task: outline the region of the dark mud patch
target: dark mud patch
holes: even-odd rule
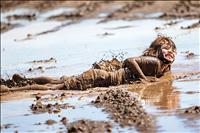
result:
[[[80,120],[73,122],[68,125],[67,127],[68,133],[108,133],[112,132],[112,125],[108,122],[103,121],[99,121],[83,120]]]
[[[36,60],[29,62],[26,63],[30,63],[37,64],[40,63],[38,64],[43,63],[56,63],[58,61],[54,58],[52,57],[49,59],[40,60]]]
[[[72,12],[70,13],[66,13],[58,15],[48,17],[47,19],[50,20],[64,21],[67,20],[78,20],[84,15],[80,12]]]
[[[14,24],[1,22],[1,30],[0,28],[1,32],[2,33],[3,33],[7,31],[20,26],[19,24]]]
[[[182,25],[181,29],[188,29],[186,30],[191,29],[199,28],[200,26],[200,19],[199,21],[188,26],[184,27]]]
[[[36,96],[36,103],[33,103],[30,107],[30,108],[32,111],[32,112],[36,114],[41,113],[47,113],[45,112],[52,113],[60,113],[61,111],[61,109],[65,109],[74,108],[76,107],[70,105],[67,103],[61,104],[57,102],[55,104],[49,103],[46,104],[42,101],[41,96],[37,95]]]
[[[192,127],[196,127],[198,129],[199,127],[197,123],[195,125],[195,121],[200,120],[200,106],[198,105],[194,105],[196,106],[193,106],[186,108],[178,110],[177,113],[180,118],[185,119],[185,122],[189,124],[190,125],[192,125]]]
[[[134,126],[140,131],[150,131],[148,132],[154,131],[154,124],[155,124],[152,117],[146,112],[137,98],[129,92],[128,91],[118,90],[110,90],[105,93],[101,94],[97,97],[95,101],[91,102],[98,107],[104,107],[106,112],[110,113],[111,117],[117,122],[119,122],[121,126]]]
[[[184,18],[190,18],[188,19],[199,18],[200,16],[200,12],[199,8],[200,4],[198,1],[179,1],[178,3],[174,4],[172,10],[169,10],[159,17],[160,18],[169,19]]]
[[[35,13],[31,14],[17,15],[15,14],[13,15],[8,16],[5,18],[9,21],[18,20],[28,20],[29,21],[36,20],[36,16],[37,17]]]
[[[114,33],[106,32],[102,34],[97,34],[97,36],[105,37],[108,36],[114,35]]]
[[[30,68],[26,71],[31,72],[37,71],[41,72],[45,72],[45,70],[51,69],[55,69],[57,67],[55,66],[46,67],[42,66],[38,66],[40,67],[32,68]]]
[[[104,28],[107,30],[117,30],[122,29],[133,28],[135,26],[127,25],[125,26],[121,26],[108,28]]]
[[[5,129],[12,128],[13,124],[4,124],[3,126],[2,124],[0,128],[2,129]]]
[[[191,106],[193,107],[189,107],[185,109],[183,109],[183,113],[186,114],[199,114],[200,116],[200,106]]]
[[[52,125],[58,123],[54,120],[48,119],[50,120],[46,120],[45,124],[50,125]]]

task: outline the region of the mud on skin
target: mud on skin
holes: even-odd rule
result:
[[[95,101],[91,102],[98,107],[104,107],[106,112],[108,112],[115,121],[120,123],[122,127],[123,126],[135,126],[137,130],[142,131],[154,132],[154,124],[155,124],[153,119],[144,109],[141,104],[136,97],[129,92],[121,90],[110,90],[105,93],[98,96]]]

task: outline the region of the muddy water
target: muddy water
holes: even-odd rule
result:
[[[199,20],[179,20],[178,24],[171,26],[166,26],[167,21],[157,20],[151,19],[147,20],[127,21],[113,21],[106,23],[97,24],[100,19],[92,19],[83,21],[72,25],[64,26],[55,32],[47,34],[39,34],[69,22],[43,21],[35,21],[31,22],[27,25],[22,26],[1,34],[1,71],[2,77],[6,78],[10,77],[13,73],[22,73],[26,76],[30,77],[35,76],[42,76],[40,75],[59,77],[63,75],[71,75],[78,74],[90,68],[92,63],[101,59],[110,59],[115,55],[122,59],[127,57],[140,55],[143,50],[148,47],[150,43],[159,32],[172,37],[177,46],[177,57],[172,68],[172,73],[181,72],[200,71],[199,64],[200,55],[199,48],[199,29],[185,30],[181,30],[180,27],[189,25]],[[200,92],[199,88],[200,75],[195,75],[179,80],[175,80],[171,82],[162,83],[156,86],[150,86],[141,90],[132,90],[130,85],[129,90],[138,93],[143,100],[146,110],[155,116],[159,132],[196,132],[200,131],[200,119],[189,119],[177,115],[176,110],[194,105],[200,105]],[[69,109],[63,110],[58,114],[32,114],[29,106],[33,103],[33,99],[25,99],[14,101],[1,101],[1,124],[12,124],[10,128],[2,129],[2,132],[12,132],[16,130],[23,132],[46,132],[65,131],[65,127],[59,122],[62,117],[66,117],[71,122],[81,119],[102,120],[108,120],[114,123],[107,114],[100,109],[89,104],[96,97],[87,97],[82,100],[78,100],[78,97],[73,97],[63,101],[75,106],[75,109]],[[122,128],[115,123],[113,130],[115,132],[136,132],[134,128]],[[39,63],[30,63],[33,61],[50,59],[52,56],[57,62]],[[59,123],[49,126],[44,124],[47,119],[53,119]],[[188,59],[185,52],[189,50],[196,55]],[[160,30],[154,30],[156,27],[160,27]],[[31,67],[34,71],[28,71]],[[41,69],[36,69],[40,67]]]

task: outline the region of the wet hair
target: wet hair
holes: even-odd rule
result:
[[[162,35],[158,35],[158,37],[153,41],[149,47],[150,48],[148,48],[143,52],[143,56],[150,56],[157,57],[159,56],[159,52],[162,46],[166,44],[169,45],[174,49],[176,49],[175,43],[174,43],[170,37],[167,37]]]

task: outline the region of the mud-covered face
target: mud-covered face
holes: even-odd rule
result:
[[[168,44],[165,44],[161,46],[162,55],[164,59],[170,63],[172,63],[175,59],[176,53],[176,49],[172,47],[172,46]]]

